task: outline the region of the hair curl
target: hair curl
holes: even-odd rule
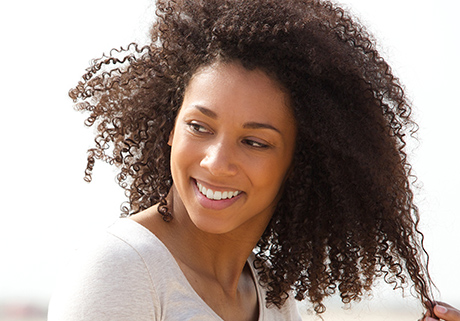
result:
[[[123,215],[134,214],[157,203],[165,220],[172,219],[165,198],[172,184],[168,138],[189,80],[198,68],[220,60],[241,62],[247,69],[260,68],[273,77],[289,91],[295,116],[298,122],[298,133],[292,171],[273,217],[257,246],[256,265],[262,283],[267,289],[267,302],[280,307],[292,289],[297,300],[308,298],[317,313],[325,312],[322,299],[338,291],[344,304],[357,300],[370,289],[376,277],[381,277],[396,288],[407,285],[409,276],[421,300],[432,302],[430,289],[431,281],[424,260],[427,256],[422,244],[423,236],[418,229],[419,216],[411,188],[411,169],[404,151],[406,133],[416,131],[416,126],[410,117],[411,109],[399,80],[393,76],[389,66],[376,50],[374,40],[362,26],[341,8],[327,1],[313,0],[157,0],[157,18],[151,30],[151,44],[143,47],[133,44],[94,61],[77,86],[69,92],[78,109],[90,113],[85,123],[89,126],[97,125],[96,146],[88,151],[88,162],[85,179],[90,182],[95,160],[100,159],[119,166],[118,183],[125,189],[129,202],[122,207]]]

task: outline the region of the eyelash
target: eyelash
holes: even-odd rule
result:
[[[187,125],[190,129],[193,132],[197,134],[207,134],[212,133],[212,132],[208,130],[203,126],[199,124],[192,122],[188,123],[187,124]],[[243,139],[243,141],[242,142],[252,148],[257,149],[266,149],[270,147],[270,145],[259,142],[254,140],[248,139]]]
[[[266,149],[270,147],[268,144],[264,144],[253,140],[248,139],[244,139],[243,142],[251,147],[259,149]],[[258,146],[253,146],[256,145]]]
[[[192,131],[196,133],[202,134],[211,132],[209,131],[203,126],[196,123],[190,122],[192,123],[187,123],[188,126],[191,130]],[[203,129],[206,131],[201,131],[201,129]]]

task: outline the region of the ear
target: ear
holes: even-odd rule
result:
[[[173,128],[170,133],[169,136],[169,138],[167,144],[172,147],[172,143],[174,134],[174,129],[176,128]]]

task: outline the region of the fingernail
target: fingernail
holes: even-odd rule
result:
[[[436,311],[443,314],[447,313],[447,308],[444,308],[446,307],[440,305],[436,305],[435,307]]]
[[[439,321],[435,319],[430,317],[427,317],[423,320],[426,321]]]

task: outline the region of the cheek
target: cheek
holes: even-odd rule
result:
[[[184,161],[188,159],[182,156],[187,151],[183,149],[186,147],[177,140],[173,140],[171,146],[171,170],[173,177],[174,180],[177,180],[177,173],[185,166]]]
[[[277,194],[284,180],[284,178],[287,172],[287,166],[283,160],[276,159],[268,162],[253,162],[250,170],[251,176],[256,186],[262,188],[266,191],[270,190],[272,194]]]
[[[171,170],[174,176],[174,172],[178,173],[184,171],[197,164],[199,164],[201,155],[201,151],[200,147],[193,143],[193,141],[187,140],[182,138],[176,137],[177,138],[172,140],[171,157]]]

